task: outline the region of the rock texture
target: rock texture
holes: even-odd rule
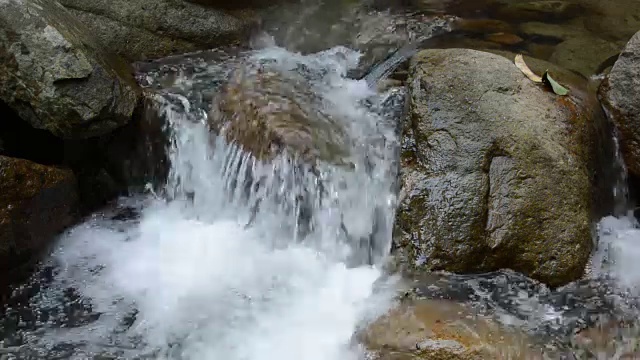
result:
[[[35,128],[45,129],[62,138],[84,138],[105,134],[128,122],[138,101],[136,85],[125,63],[102,52],[101,47],[90,35],[90,31],[79,23],[58,2],[39,0],[0,1],[0,98]]]
[[[321,97],[315,92],[312,84],[305,76],[292,72],[284,72],[246,63],[235,70],[229,82],[222,90],[209,117],[212,128],[226,137],[229,142],[235,142],[259,159],[270,160],[285,150],[298,155],[310,162],[320,159],[337,161],[347,155],[347,136],[342,124],[323,110]]]
[[[613,41],[628,41],[640,28],[640,2],[633,0],[618,0],[614,3],[595,0],[582,0],[591,10],[584,15],[586,15],[581,21],[588,30],[600,37]]]
[[[77,204],[76,182],[73,173],[67,170],[41,165],[25,160],[0,156],[0,273],[16,270],[17,267],[31,261],[33,257],[49,243],[57,233],[73,223],[76,218]]]
[[[640,53],[640,32],[634,35],[620,55],[609,74],[600,87],[599,93],[604,107],[617,127],[622,153],[629,171],[635,175],[640,175]]]
[[[466,307],[454,302],[434,300],[412,300],[401,304],[373,323],[356,336],[371,353],[371,358],[378,360],[415,360],[419,359],[440,360],[501,359],[529,359],[541,357],[540,351],[531,350],[529,340],[524,334],[503,329],[487,318],[475,315]]]
[[[591,109],[577,97],[560,97],[528,80],[510,61],[496,55],[472,50],[450,49],[422,51],[412,59],[410,79],[410,115],[403,132],[401,203],[398,212],[395,244],[398,258],[409,269],[446,270],[456,272],[471,272],[510,268],[554,286],[563,284],[581,277],[593,245],[590,229],[591,219],[591,196],[590,163],[594,133]]]
[[[112,52],[118,54],[131,62],[156,58],[203,49],[207,49],[246,40],[257,21],[256,15],[249,11],[240,11],[233,14],[179,0],[165,0],[150,2],[143,0],[62,0],[61,3],[68,9]]]
[[[280,0],[276,1],[270,0],[238,0],[234,1],[214,0],[185,0],[188,2],[202,5],[207,6],[218,9],[238,9],[250,7],[265,7],[273,5],[277,5],[284,1]]]
[[[620,51],[620,47],[615,44],[599,38],[591,36],[584,36],[569,39],[559,44],[550,58],[549,61],[581,74],[587,78],[595,74],[601,64],[607,59],[615,55]]]

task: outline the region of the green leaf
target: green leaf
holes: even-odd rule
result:
[[[566,96],[569,92],[569,90],[561,85],[557,82],[549,75],[548,70],[545,72],[542,77],[543,83],[551,87],[555,94],[562,96]]]

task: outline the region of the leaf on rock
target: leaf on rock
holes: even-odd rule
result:
[[[515,58],[515,64],[518,69],[528,78],[532,81],[536,82],[537,83],[542,83],[543,79],[532,71],[525,62],[523,57],[521,54],[517,54]]]
[[[554,93],[558,95],[563,96],[567,95],[569,92],[569,90],[561,85],[557,82],[549,75],[548,70],[546,70],[542,78],[544,84],[550,86],[554,92]]]

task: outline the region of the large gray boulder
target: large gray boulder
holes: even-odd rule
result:
[[[425,50],[412,59],[410,74],[410,114],[403,131],[401,202],[398,211],[395,245],[398,261],[408,270],[444,270],[462,273],[510,268],[552,285],[560,285],[581,277],[593,245],[591,234],[591,197],[590,162],[594,134],[593,105],[578,97],[561,97],[527,79],[509,60],[493,54],[466,49]]]
[[[145,0],[61,0],[60,2],[76,16],[106,48],[130,61],[146,60],[237,43],[247,39],[258,20],[257,15],[250,11],[238,11],[233,14],[181,0],[162,0],[149,2]]]
[[[6,281],[6,272],[15,271],[20,266],[29,262],[54,239],[55,235],[74,222],[77,218],[78,212],[78,198],[75,178],[72,171],[38,164],[26,160],[0,156],[0,276]]]
[[[78,22],[58,2],[41,0],[0,0],[0,98],[18,113],[20,117],[36,128],[45,129],[62,138],[85,138],[105,134],[128,122],[138,101],[137,87],[126,63],[103,52],[101,46],[89,35],[90,31]]]
[[[628,43],[599,89],[599,94],[604,107],[617,127],[622,154],[629,171],[635,175],[640,175],[640,33],[638,31]]]

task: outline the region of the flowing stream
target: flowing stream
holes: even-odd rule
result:
[[[347,70],[357,64],[358,53],[339,47],[321,53],[304,56],[273,47],[246,54],[241,62],[266,65],[285,76],[303,69],[323,111],[346,130],[349,168],[320,161],[314,168],[296,162],[295,155],[284,153],[270,162],[260,162],[236,144],[230,144],[221,136],[214,136],[209,128],[209,99],[203,99],[200,87],[210,88],[225,78],[227,64],[199,64],[196,75],[175,77],[171,89],[156,92],[154,103],[170,135],[170,173],[166,184],[159,192],[121,200],[117,207],[96,215],[63,235],[41,273],[13,295],[20,300],[7,309],[3,324],[3,359],[107,359],[120,358],[257,360],[262,359],[360,359],[363,353],[351,338],[357,326],[384,309],[392,295],[393,278],[381,278],[381,267],[389,249],[395,202],[394,179],[397,145],[395,121],[378,106],[393,94],[377,95],[362,81],[346,79]]]
[[[229,54],[212,52],[206,60],[188,57],[146,73],[141,81],[152,94],[153,109],[164,124],[169,141],[167,152],[170,168],[166,182],[139,195],[125,198],[62,235],[36,275],[15,290],[0,319],[0,360],[27,359],[80,359],[361,360],[367,355],[352,335],[362,326],[390,308],[400,281],[383,270],[390,247],[396,200],[398,128],[404,105],[404,89],[396,88],[377,94],[374,83],[414,49],[410,43],[361,80],[350,79],[347,74],[358,66],[359,53],[341,46],[303,56],[260,40],[264,49]],[[522,275],[507,271],[472,275],[442,274],[441,279],[417,285],[417,291],[427,297],[470,302],[505,324],[524,328],[552,348],[550,358],[610,359],[636,347],[637,330],[611,338],[612,353],[574,352],[568,339],[577,331],[595,325],[602,316],[638,322],[636,306],[640,281],[640,229],[629,208],[624,165],[618,156],[620,179],[613,190],[619,201],[615,216],[603,218],[597,226],[598,247],[586,278],[553,291]],[[311,125],[345,151],[331,152],[312,162],[286,150],[268,161],[259,160],[237,143],[228,141],[213,124],[228,121],[228,115],[217,110],[218,94],[239,67],[260,78],[259,68],[278,74],[274,87],[261,87],[250,81],[244,91],[255,99],[267,98],[282,109],[297,109],[319,121]]]

